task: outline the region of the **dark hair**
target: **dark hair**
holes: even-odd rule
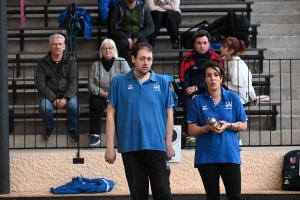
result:
[[[220,64],[219,62],[211,60],[205,62],[204,75],[204,80],[206,76],[206,72],[207,68],[212,68],[218,72],[220,77],[224,78],[222,80],[222,86],[224,83],[226,74],[225,76],[225,72],[223,68]],[[218,68],[219,70],[219,71],[217,70]]]
[[[211,37],[209,33],[205,30],[199,30],[195,32],[193,36],[193,43],[195,43],[197,38],[200,37],[205,37],[206,36],[209,42],[211,39]]]
[[[232,56],[235,56],[243,53],[244,51],[245,53],[245,48],[246,48],[244,44],[244,41],[242,40],[238,40],[237,38],[233,37],[228,37],[223,40],[222,45],[228,47],[228,50],[234,50],[234,53],[233,51]]]
[[[144,49],[147,51],[153,52],[152,46],[150,44],[143,42],[141,43],[137,43],[134,48],[132,54],[136,59],[139,50]]]

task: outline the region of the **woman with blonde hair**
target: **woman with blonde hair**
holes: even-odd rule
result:
[[[94,146],[100,143],[101,121],[102,115],[107,106],[106,100],[112,79],[117,75],[126,73],[130,71],[130,68],[126,60],[123,58],[118,57],[118,52],[114,41],[110,39],[105,39],[102,43],[99,50],[100,60],[93,63],[89,70],[88,89],[90,93],[89,107],[90,111],[90,145]]]

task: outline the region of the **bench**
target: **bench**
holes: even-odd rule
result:
[[[17,100],[17,90],[31,90],[35,89],[34,77],[24,77],[19,78],[8,78],[9,83],[8,84],[8,89],[11,90],[12,96],[13,104],[15,104]],[[252,78],[255,79],[252,82],[253,87],[258,87],[260,92],[256,95],[270,95],[270,91],[271,83],[270,79],[274,77],[274,74],[270,74],[264,73],[266,74],[252,74]],[[87,85],[88,77],[80,77],[79,80],[78,84],[78,88],[87,88]],[[174,75],[175,79],[179,82],[179,77],[178,75]]]
[[[20,69],[22,64],[27,63],[36,63],[40,61],[42,57],[43,57],[49,52],[8,52],[9,57],[7,62],[12,65],[16,68],[16,77],[20,77]],[[179,65],[179,64],[186,52],[192,51],[192,49],[157,49],[153,51],[154,53],[154,63],[158,62],[172,61],[174,65]],[[258,62],[254,72],[257,73],[263,73],[263,68],[264,52],[268,49],[264,48],[247,48],[245,54],[240,56],[245,62],[250,61]],[[76,51],[75,54],[78,55],[77,60],[79,62],[91,62],[95,61],[98,57],[98,51]],[[83,55],[93,55],[93,58],[81,56]],[[215,52],[220,52],[220,50],[216,48]],[[68,53],[73,54],[72,51]],[[168,56],[165,55],[167,52]],[[177,73],[172,73],[175,74]]]
[[[15,39],[13,38],[19,39],[20,43],[20,51],[24,51],[24,40],[27,38],[48,38],[52,34],[56,32],[57,33],[63,33],[61,32],[67,28],[65,27],[14,27],[12,28],[8,28],[7,31],[7,38],[10,39]],[[98,46],[100,46],[102,39],[107,37],[107,27],[103,26],[93,26],[93,28],[92,37],[96,37],[98,42]],[[259,24],[251,24],[250,30],[249,31],[251,47],[256,49],[257,45],[257,33],[258,35],[257,28],[261,25]],[[184,31],[192,26],[193,25],[183,24],[179,26],[179,32],[180,34],[184,33]],[[159,33],[159,36],[168,36],[166,29],[162,28]]]
[[[28,90],[34,90],[36,93],[34,79],[33,77],[28,77],[26,78],[8,78],[9,84],[9,88],[12,92],[13,104],[9,106],[10,112],[14,119],[35,118],[39,118],[38,110],[38,105],[15,105],[16,99],[18,94],[17,90],[25,91]],[[269,130],[276,130],[277,125],[276,120],[276,116],[278,115],[277,106],[280,106],[282,104],[278,101],[272,101],[270,102],[261,102],[255,107],[251,106],[246,108],[246,114],[252,116],[257,115],[262,116],[260,115],[267,116],[268,120]],[[270,78],[275,76],[272,74],[252,74],[253,78],[258,78],[258,80],[253,82],[253,86],[259,87],[261,92],[270,92]],[[89,117],[88,108],[89,110],[88,104],[80,104],[80,106],[82,111],[79,117],[85,118]],[[87,91],[87,83],[88,77],[80,77],[78,83],[78,88],[83,89]],[[182,104],[179,104],[174,115],[175,117],[175,122],[179,116],[179,118],[183,116]],[[65,116],[64,112],[57,112],[53,114],[57,118],[64,118]],[[178,82],[178,75],[174,75],[175,78]],[[260,80],[262,77],[264,80]]]
[[[181,1],[180,8],[182,13],[204,12],[225,13],[229,11],[227,10],[232,10],[236,12],[241,12],[242,14],[246,13],[246,17],[251,21],[251,14],[252,10],[251,5],[255,2],[251,1],[225,2],[221,1],[209,2],[205,2],[189,0],[190,1]],[[48,2],[47,4],[30,4],[28,3],[24,4],[24,12],[25,16],[30,14],[31,15],[37,15],[44,14],[44,24],[46,28],[48,25],[48,18],[50,14],[59,14],[63,12],[69,4],[61,3],[63,4],[53,4]],[[99,14],[98,9],[98,5],[95,1],[95,3],[78,3],[77,6],[84,8],[92,15],[96,14],[98,16]],[[7,14],[9,15],[16,14],[20,14],[20,4],[7,4]]]

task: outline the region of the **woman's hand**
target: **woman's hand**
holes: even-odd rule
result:
[[[211,127],[211,131],[215,134],[219,134],[223,132],[228,126],[229,123],[226,122],[222,120],[223,121],[218,121],[218,122],[211,126],[209,127]]]

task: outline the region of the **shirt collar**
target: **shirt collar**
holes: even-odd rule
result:
[[[156,81],[157,79],[157,73],[156,75],[152,69],[150,69],[150,79],[149,77],[150,81]],[[131,79],[135,78],[135,75],[133,74],[134,68],[133,68],[129,71],[128,76],[128,78]]]
[[[227,101],[227,97],[228,91],[222,87],[221,90],[221,101]],[[206,98],[210,98],[210,96],[208,92],[208,90],[206,90],[204,94],[204,95]]]

